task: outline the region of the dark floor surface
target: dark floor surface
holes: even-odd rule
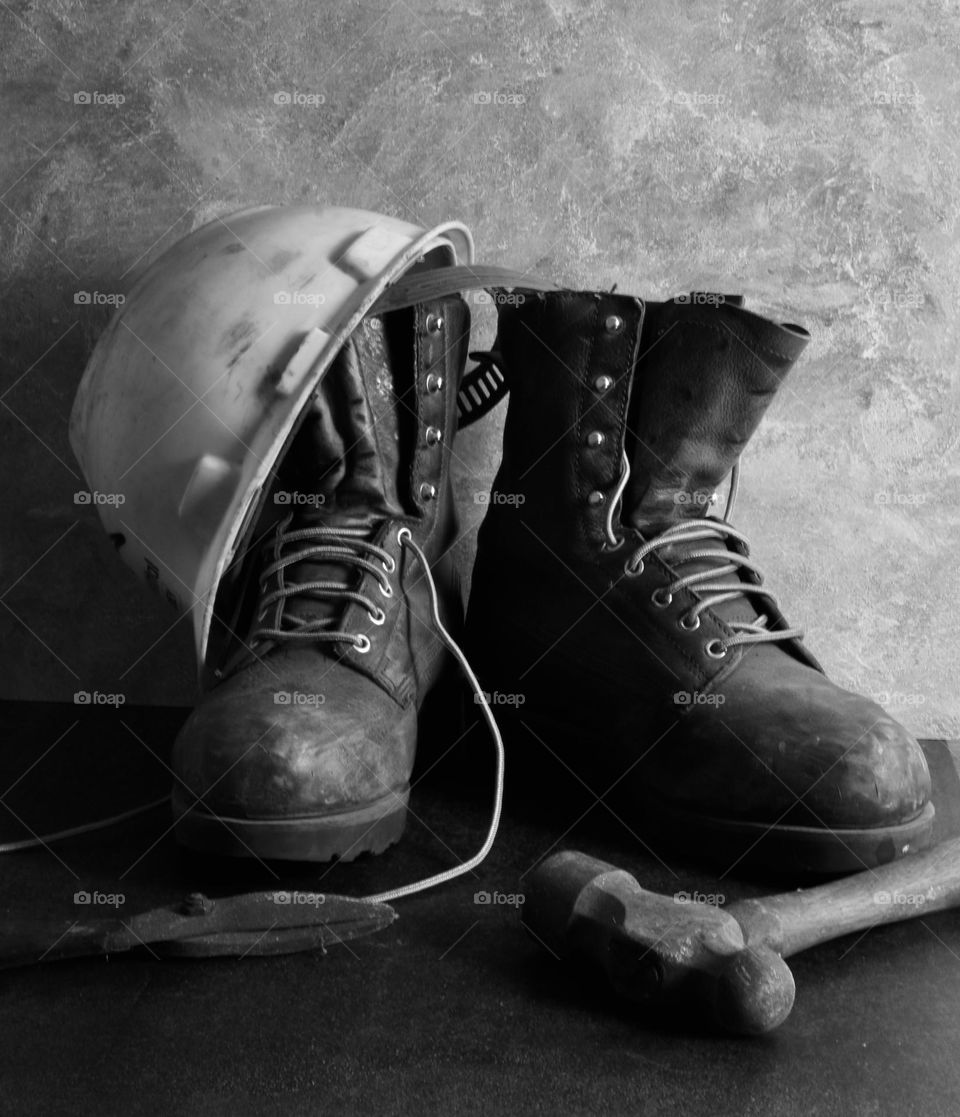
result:
[[[553,847],[568,824],[545,811],[533,822],[509,805],[495,850],[474,875],[435,892],[396,902],[400,918],[384,932],[315,954],[237,960],[157,960],[146,953],[56,963],[5,972],[0,1003],[0,1111],[13,1114],[478,1113],[556,1114],[949,1115],[960,1113],[960,915],[947,913],[838,940],[791,959],[799,995],[792,1015],[777,1032],[755,1040],[724,1036],[691,1010],[664,1015],[616,1005],[587,978],[561,968],[526,937],[513,906],[475,904],[474,892],[522,893],[521,874]],[[163,760],[183,711],[9,703],[2,707],[2,840],[63,828],[164,794],[169,780]],[[162,808],[114,829],[3,859],[0,893],[6,928],[27,917],[76,918],[76,890],[124,894],[123,912],[133,913],[202,887],[214,896],[278,883],[265,872],[230,880],[230,869],[187,860],[177,852]],[[360,864],[285,876],[286,886],[361,895],[437,871],[476,849],[487,823],[485,787],[458,796],[437,768],[415,788],[408,834],[397,850]],[[708,870],[671,861],[671,869],[639,851],[632,836],[598,804],[560,843],[619,862],[655,891],[719,890]],[[724,879],[726,898],[769,891],[769,885]]]

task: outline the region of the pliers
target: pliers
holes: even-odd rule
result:
[[[187,957],[274,955],[319,949],[383,929],[396,919],[396,910],[384,903],[321,893],[267,891],[212,899],[195,892],[178,904],[157,908],[126,918],[76,920],[69,924],[52,920],[36,921],[0,933],[0,969],[75,957],[119,953],[143,946],[156,955]]]

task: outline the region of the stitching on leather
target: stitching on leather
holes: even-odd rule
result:
[[[583,422],[585,410],[584,406],[587,390],[587,380],[590,371],[594,366],[594,353],[596,348],[597,330],[599,319],[599,298],[594,298],[590,320],[590,342],[583,368],[577,368],[576,375],[579,381],[577,395],[577,419],[575,428],[576,442],[574,469],[577,485],[576,493],[579,513],[576,517],[581,542],[588,543],[591,535],[591,515],[590,506],[584,502],[583,449]]]

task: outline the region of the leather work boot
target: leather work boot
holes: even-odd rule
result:
[[[928,768],[919,744],[877,704],[832,684],[765,588],[741,532],[710,511],[717,487],[736,469],[740,454],[810,335],[797,326],[775,324],[744,309],[740,297],[696,295],[658,304],[614,293],[527,294],[518,306],[503,306],[492,358],[510,390],[502,459],[482,525],[467,618],[467,652],[506,733],[510,768],[532,772],[542,797],[551,787],[548,770],[622,806],[626,823],[734,863],[743,857],[764,868],[842,873],[889,861],[928,842],[933,819]]]
[[[286,454],[268,509],[276,516],[259,551],[246,604],[246,639],[187,721],[174,747],[176,835],[181,844],[203,851],[249,857],[320,861],[382,851],[404,830],[420,708],[449,661],[434,628],[427,558],[446,626],[462,624],[462,602],[448,551],[457,531],[449,478],[450,447],[456,427],[456,391],[466,358],[470,314],[462,297],[452,296],[363,320],[320,383],[312,406]]]

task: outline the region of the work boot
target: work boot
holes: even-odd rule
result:
[[[784,378],[810,339],[798,326],[775,324],[742,308],[742,299],[701,294],[658,304],[622,295],[566,292],[535,296],[502,307],[494,360],[510,388],[502,458],[480,533],[467,619],[467,653],[507,733],[508,766],[532,772],[541,797],[566,773],[612,804],[625,823],[724,859],[728,867],[743,857],[764,868],[842,873],[889,861],[928,842],[932,823],[929,773],[919,744],[877,704],[832,684],[766,590],[743,535],[710,509]]]
[[[462,626],[462,602],[448,552],[457,532],[449,476],[450,447],[456,427],[456,391],[466,358],[470,316],[463,298],[453,296],[363,320],[326,374],[285,459],[268,508],[276,511],[259,554],[247,603],[246,637],[183,727],[174,748],[176,835],[181,843],[201,851],[240,856],[319,861],[381,851],[399,838],[404,828],[420,707],[449,662],[432,617],[430,579],[436,584],[441,618],[447,627]]]

